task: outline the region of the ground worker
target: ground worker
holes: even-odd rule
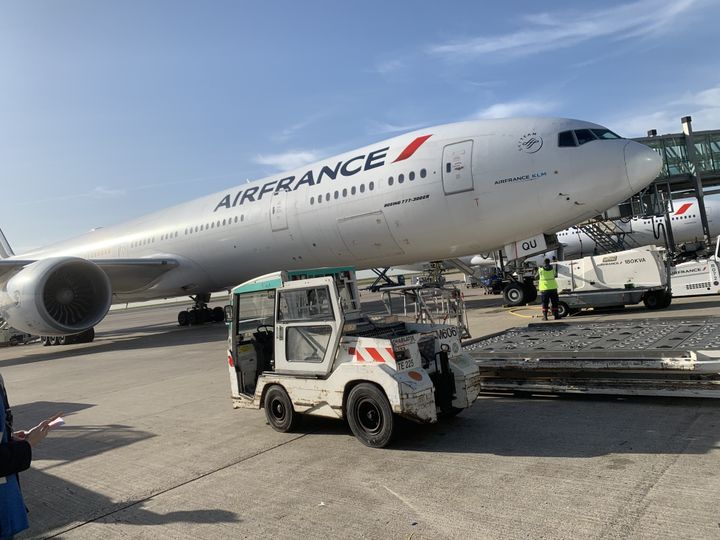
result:
[[[557,276],[557,267],[551,264],[550,259],[546,258],[542,267],[538,267],[538,290],[541,292],[543,320],[548,320],[548,307],[550,303],[554,319],[560,319],[558,308],[558,296],[556,276]]]

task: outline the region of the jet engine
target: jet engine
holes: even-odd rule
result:
[[[73,257],[59,257],[40,260],[26,266],[7,282],[0,304],[0,313],[12,327],[34,334],[51,336],[75,334],[93,327],[104,318],[111,304],[112,292],[110,282],[104,271],[97,265],[87,260]]]

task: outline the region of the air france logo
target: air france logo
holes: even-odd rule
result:
[[[543,139],[536,132],[532,132],[525,135],[519,139],[518,144],[518,150],[527,153],[532,154],[537,152],[541,149],[543,145]]]
[[[292,175],[260,184],[253,185],[237,192],[225,194],[215,207],[215,212],[222,208],[227,209],[262,200],[264,195],[275,194],[281,191],[294,191],[302,188],[320,185],[324,179],[329,182],[344,177],[350,177],[363,171],[368,171],[385,165],[390,147],[386,146],[365,154],[356,155],[348,159],[335,162],[331,165],[319,166],[313,169],[309,169],[302,174]],[[410,158],[427,139],[431,137],[431,134],[418,137],[406,146],[394,162],[402,161]]]

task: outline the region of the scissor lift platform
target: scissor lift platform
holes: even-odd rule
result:
[[[670,396],[720,397],[720,317],[684,317],[654,319],[532,324],[476,339],[464,344],[465,350],[474,357],[481,371],[483,391],[511,391],[517,393],[583,393]]]

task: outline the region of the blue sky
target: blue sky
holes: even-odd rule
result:
[[[717,51],[717,23],[720,19],[720,2],[709,0],[490,2],[361,2],[141,1],[50,0],[5,2],[0,17],[0,181],[2,196],[0,225],[17,253],[124,220],[422,126],[479,118],[526,115],[566,116],[598,122],[626,136],[641,136],[652,127],[663,133],[680,131],[680,116],[691,114],[696,130],[720,128],[720,56]]]

